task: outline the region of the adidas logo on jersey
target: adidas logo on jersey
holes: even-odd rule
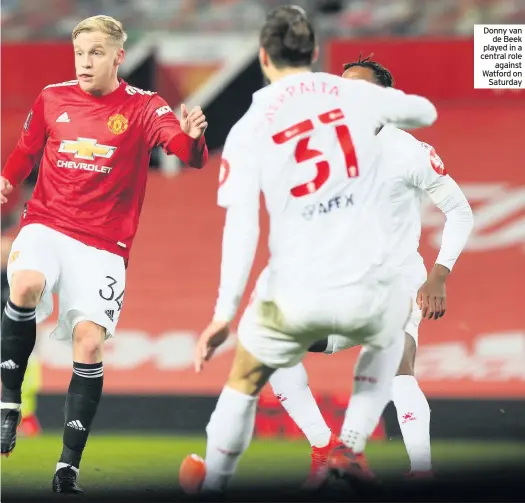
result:
[[[114,310],[106,310],[105,313],[112,322],[114,321]]]
[[[57,123],[69,123],[70,121],[70,119],[67,113],[68,112],[65,112],[59,116],[56,120]]]
[[[86,431],[85,427],[83,426],[81,422],[77,420],[74,420],[67,423],[67,426],[80,431]]]
[[[6,369],[13,370],[19,368],[19,365],[14,362],[12,359],[6,361],[1,363],[0,366],[1,368]]]

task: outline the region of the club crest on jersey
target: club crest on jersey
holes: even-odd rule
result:
[[[110,117],[108,121],[108,127],[111,132],[116,135],[119,135],[125,132],[128,128],[129,122],[127,118],[121,114],[117,114]]]
[[[442,160],[435,150],[432,146],[424,142],[420,142],[425,149],[429,151],[430,161],[431,165],[433,169],[437,174],[444,177],[447,173],[446,169]]]
[[[59,152],[73,154],[75,158],[89,160],[94,160],[97,158],[103,158],[110,159],[117,149],[117,147],[99,144],[96,139],[83,138],[79,138],[75,141],[65,140],[62,141],[59,148]]]
[[[437,173],[442,176],[445,176],[447,173],[446,169],[442,160],[438,154],[436,152],[434,148],[431,148],[430,153],[430,159],[431,165],[434,170]]]

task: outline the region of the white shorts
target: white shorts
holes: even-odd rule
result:
[[[418,331],[419,327],[422,317],[422,313],[416,301],[417,290],[412,297],[412,309],[409,318],[405,327],[405,332],[413,338],[417,347],[418,344],[418,337],[419,333]]]
[[[239,340],[246,350],[267,366],[273,368],[291,367],[299,363],[304,357],[311,345],[335,332],[339,334],[347,340],[349,345],[365,345],[381,348],[389,347],[396,338],[403,336],[403,328],[408,318],[410,306],[409,295],[400,283],[396,282],[390,284],[372,283],[368,285],[359,285],[329,292],[299,292],[277,295],[272,300],[264,299],[256,294],[240,320],[238,334]]]
[[[419,286],[415,289],[410,287],[411,293],[412,305],[410,314],[407,322],[404,328],[404,331],[413,338],[417,348],[418,342],[418,330],[421,319],[421,311],[416,301],[417,291]],[[326,351],[325,349],[324,354],[333,354],[351,347],[356,346],[349,339],[343,336],[332,334],[328,338]]]
[[[46,284],[41,300],[36,309],[37,323],[41,323],[53,313],[53,292],[59,295],[59,313],[57,326],[50,336],[60,341],[71,341],[74,327],[81,321],[91,321],[105,328],[107,337],[114,335],[121,311],[125,286],[125,266],[123,258],[109,252],[88,246],[68,236],[40,224],[30,224],[22,228],[12,246],[7,271],[8,280],[10,284],[13,273],[23,270],[40,271],[45,277]]]

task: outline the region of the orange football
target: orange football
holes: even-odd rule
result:
[[[195,494],[200,491],[206,475],[206,467],[205,462],[201,457],[196,454],[193,454],[186,456],[181,465],[179,472],[179,483],[184,492],[188,494]]]

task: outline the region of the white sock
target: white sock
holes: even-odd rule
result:
[[[401,375],[395,377],[392,390],[392,398],[397,411],[397,415],[403,438],[409,457],[412,471],[428,471],[432,469],[431,460],[430,433],[430,410],[428,402],[425,396],[421,390],[415,377],[407,375]]]
[[[269,381],[274,393],[281,402],[282,406],[305,435],[311,446],[318,447],[324,447],[328,445],[330,440],[331,431],[325,421],[310,389],[308,385],[308,379],[305,367],[301,362],[299,364],[290,368],[282,368],[273,373]]]
[[[58,462],[56,466],[56,471],[57,471],[62,468],[68,467],[72,469],[72,470],[76,472],[77,476],[79,475],[79,469],[73,466],[66,463],[60,462]]]
[[[215,409],[206,428],[207,436],[206,461],[206,476],[203,487],[203,491],[224,491],[236,470],[239,459],[251,442],[254,428],[258,397],[249,396],[226,386],[223,390],[219,398]]]
[[[400,333],[391,346],[384,349],[377,349],[370,347],[363,347],[354,370],[354,387],[348,408],[346,412],[341,435],[341,439],[345,445],[351,448],[357,453],[363,452],[368,438],[376,427],[386,406],[390,400],[393,379],[399,367],[404,348],[404,333]]]

